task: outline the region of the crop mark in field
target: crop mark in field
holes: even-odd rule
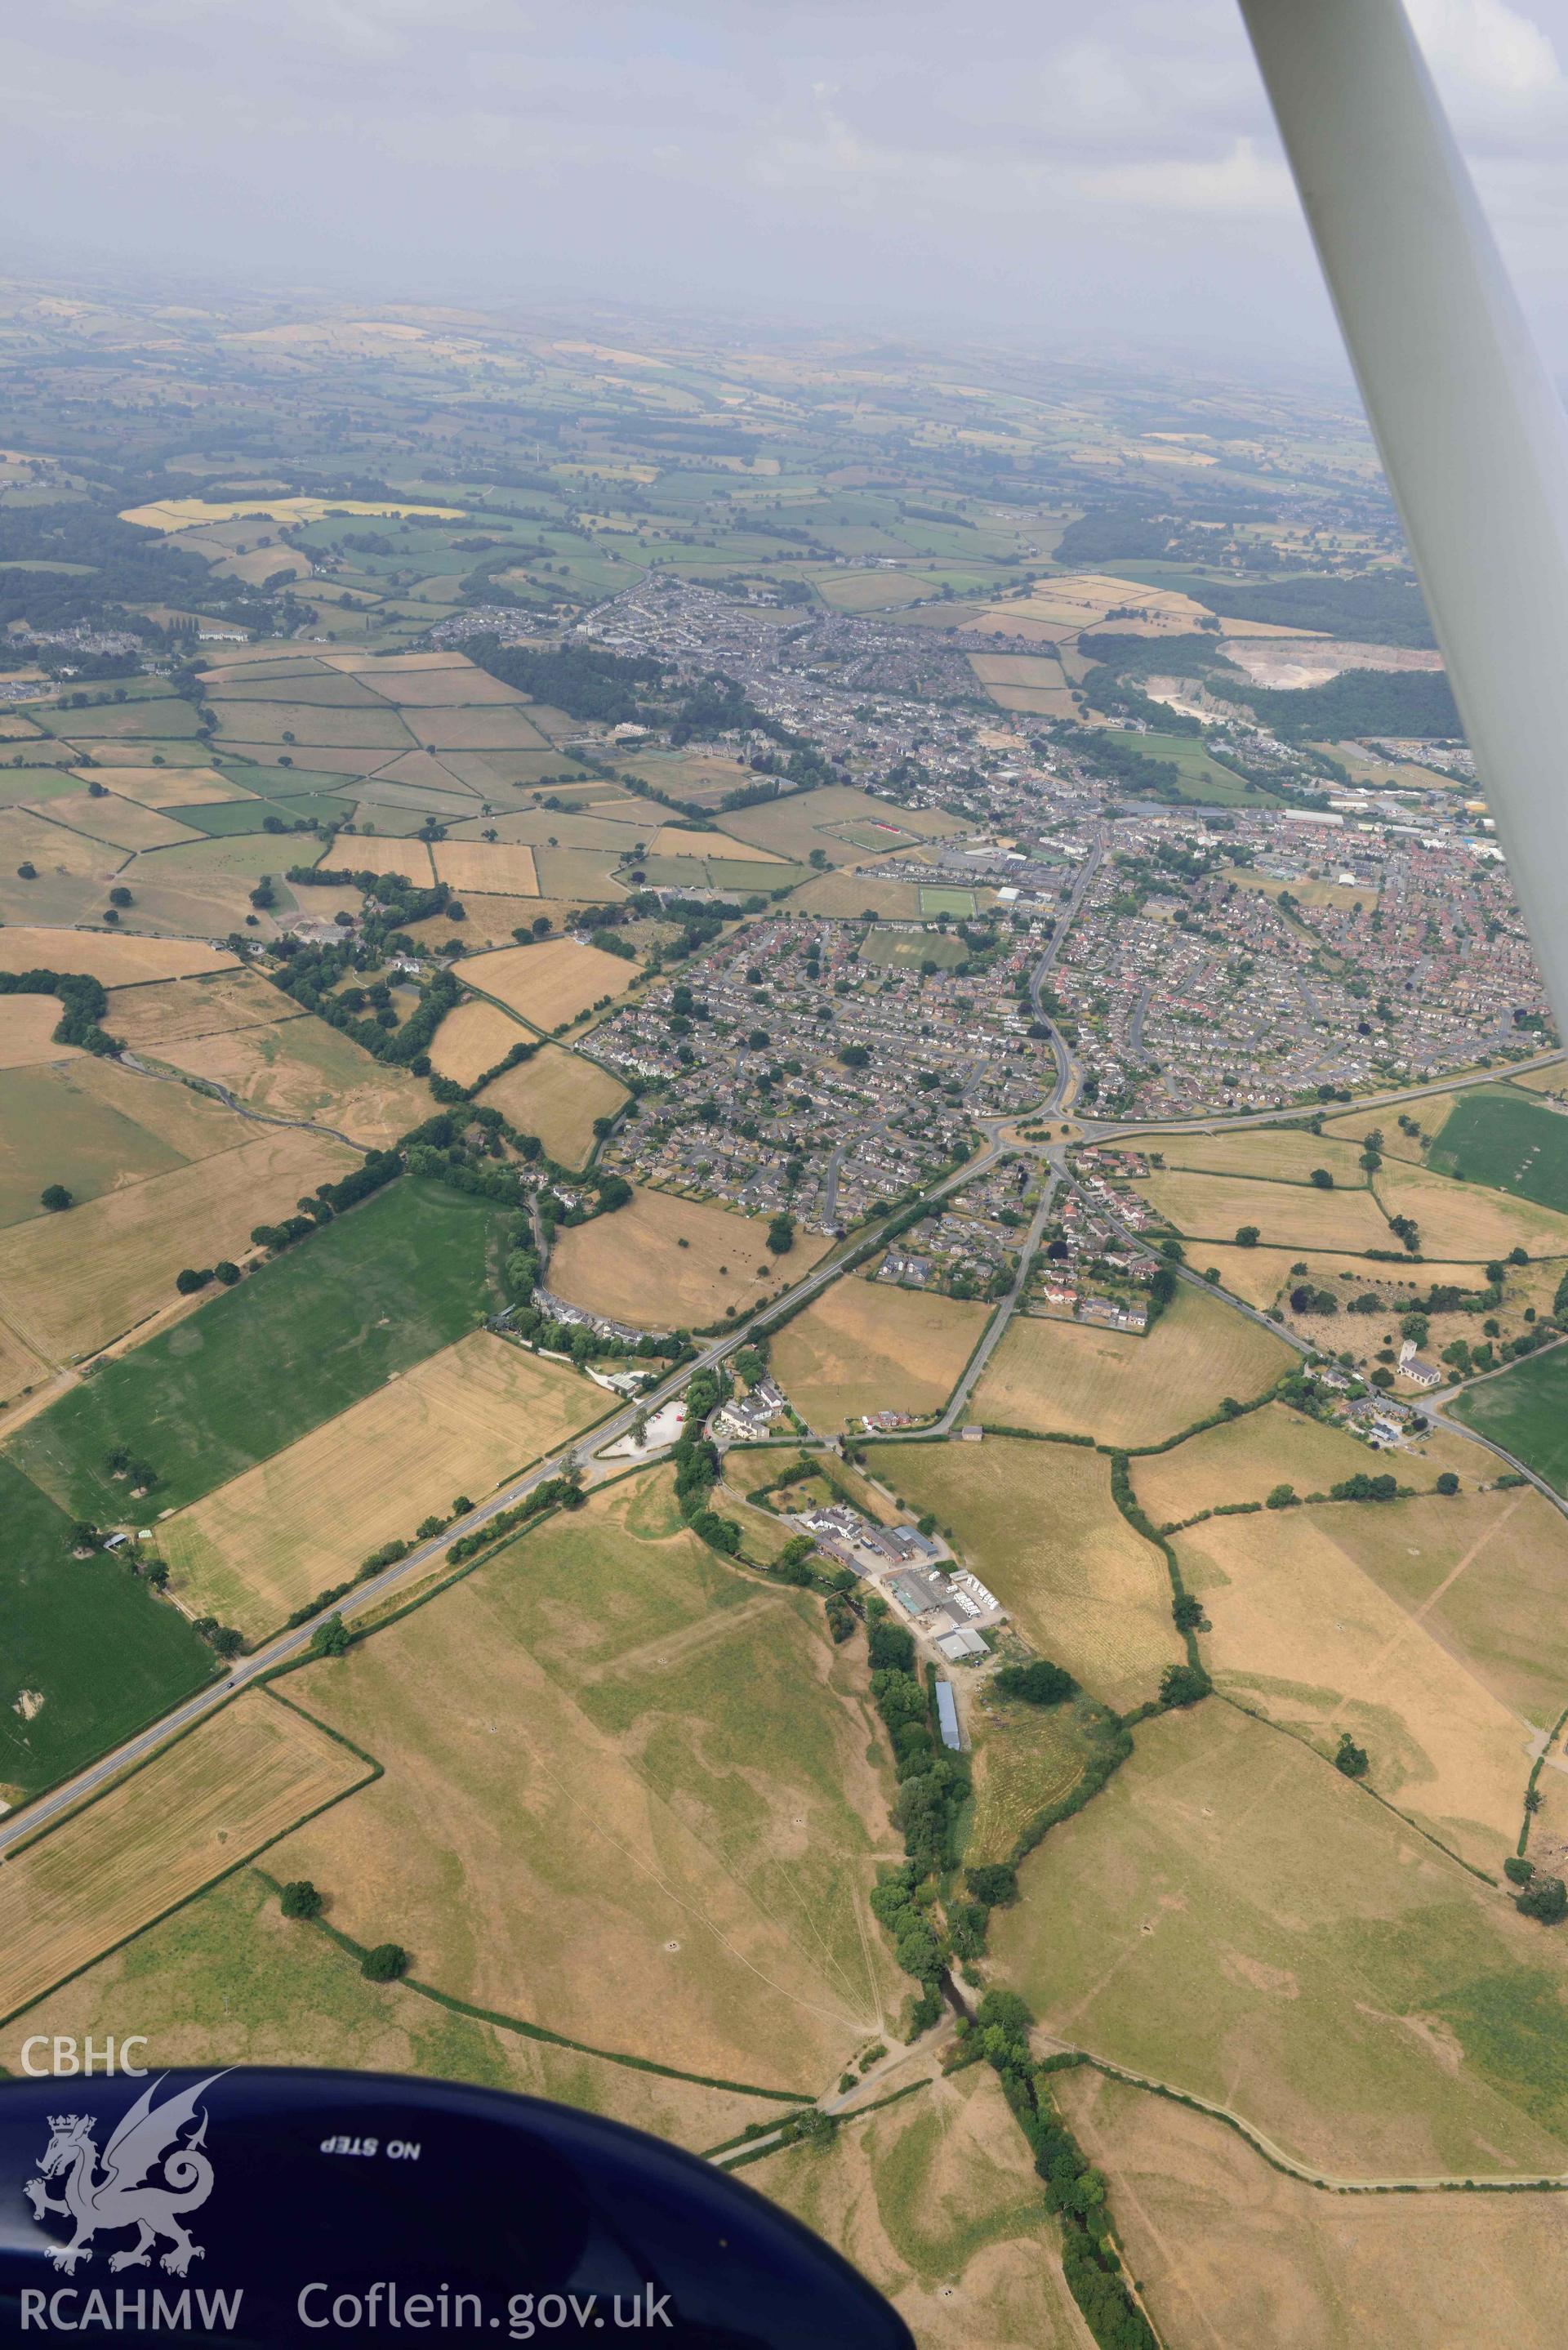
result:
[[[593,1830],[609,1843],[629,1866],[658,1887],[661,1892],[720,1945],[725,1954],[787,2002],[836,2024],[848,2024],[862,2032],[871,2029],[863,2020],[792,1992],[737,1949],[713,1921],[680,1895],[670,1882],[635,1851],[614,1837],[597,1816],[587,1814]],[[527,1735],[526,1729],[519,1724],[519,1734],[542,1776],[555,1785],[565,1805],[574,1813],[586,1810]],[[764,1917],[773,1917],[754,1889],[737,1877],[728,1860],[685,1824],[688,1832]],[[662,1805],[666,1800],[645,1781]]]
[[[675,1662],[683,1662],[708,1646],[722,1644],[733,1630],[748,1625],[758,1617],[776,1613],[783,1603],[780,1595],[761,1591],[736,1607],[699,1617],[679,1633],[659,1636],[606,1662],[582,1670],[578,1678],[585,1684],[593,1684],[629,1675],[635,1678],[647,1665],[664,1669]]]
[[[1374,1676],[1412,1630],[1421,1630],[1448,1654],[1477,1688],[1497,1702],[1524,1728],[1538,1735],[1537,1727],[1511,1705],[1483,1679],[1466,1658],[1425,1626],[1423,1620],[1521,1507],[1531,1489],[1527,1488],[1515,1496],[1497,1519],[1481,1532],[1474,1543],[1420,1606],[1410,1612],[1374,1657],[1371,1668]],[[1325,1718],[1327,1727],[1333,1728],[1354,1700],[1345,1696]]]

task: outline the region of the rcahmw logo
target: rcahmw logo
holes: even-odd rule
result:
[[[162,2269],[183,2277],[192,2260],[204,2257],[182,2220],[207,2200],[213,2184],[213,2165],[202,2149],[208,2124],[201,2097],[220,2075],[214,2074],[154,2106],[157,2082],[148,2087],[119,2120],[101,2155],[94,2142],[95,2118],[86,2114],[50,2116],[51,2137],[39,2162],[39,2174],[23,2188],[38,2224],[61,2217],[75,2225],[71,2240],[48,2245],[48,2256],[67,2276],[93,2258],[91,2240],[100,2232],[136,2229],[136,2241],[109,2256],[110,2271],[149,2265],[153,2246],[167,2241],[171,2248],[160,2257]],[[50,2195],[48,2181],[59,2181],[60,2193]],[[182,2142],[181,2135],[194,2122],[197,2126]]]

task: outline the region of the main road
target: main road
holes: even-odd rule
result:
[[[815,1296],[841,1274],[846,1258],[878,1240],[888,1220],[835,1249],[781,1297],[747,1316],[745,1324],[723,1334],[663,1380],[650,1394],[629,1403],[584,1433],[575,1443],[535,1463],[460,1519],[298,1626],[280,1632],[179,1706],[57,1786],[0,1821],[0,1858],[162,1745],[270,1673],[305,1655],[318,1627],[336,1614],[349,1623],[439,1568],[451,1544],[483,1529],[551,1478],[580,1470],[595,1476],[595,1455],[630,1430],[639,1413],[651,1413],[680,1394],[695,1373],[714,1367],[743,1341],[746,1327],[763,1325]],[[926,1197],[933,1201],[991,1170],[1008,1152],[994,1133],[981,1152],[932,1188]]]

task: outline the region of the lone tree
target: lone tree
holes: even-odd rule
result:
[[[339,1613],[335,1612],[313,1632],[310,1647],[311,1654],[317,1656],[342,1656],[351,1644],[352,1638]]]
[[[1568,1888],[1561,1878],[1536,1876],[1529,1887],[1516,1898],[1516,1906],[1521,1913],[1546,1925],[1560,1923],[1568,1913]]]
[[[1235,1235],[1235,1243],[1240,1246],[1251,1248],[1258,1245],[1261,1236],[1260,1228],[1252,1224],[1246,1224],[1237,1229]]]
[[[73,1195],[64,1185],[51,1182],[40,1194],[41,1205],[47,1211],[57,1212],[68,1210],[73,1204]]]
[[[1000,1694],[1044,1708],[1058,1706],[1075,1694],[1078,1686],[1073,1677],[1063,1669],[1049,1660],[1036,1659],[1025,1665],[1002,1667],[994,1676],[994,1685]]]
[[[306,1920],[315,1918],[321,1914],[324,1905],[322,1895],[310,1880],[301,1879],[286,1882],[282,1888],[281,1906],[283,1915],[287,1918]]]
[[[1321,1168],[1311,1170],[1310,1181],[1314,1187],[1324,1190],[1334,1189],[1334,1176],[1328,1170]]]
[[[1160,1700],[1167,1708],[1181,1708],[1192,1705],[1210,1694],[1212,1685],[1206,1672],[1189,1664],[1171,1664],[1165,1669],[1160,1684]]]
[[[367,1950],[361,1963],[361,1971],[366,1978],[375,1982],[390,1982],[405,1975],[410,1963],[410,1955],[401,1945],[389,1941]]]
[[[1366,1751],[1353,1741],[1348,1731],[1342,1731],[1340,1743],[1334,1758],[1335,1767],[1345,1775],[1351,1778],[1359,1778],[1364,1776],[1368,1767],[1368,1756]]]
[[[782,1211],[772,1218],[768,1228],[767,1243],[770,1250],[776,1254],[785,1253],[793,1248],[795,1235],[795,1228],[793,1217],[786,1211]]]

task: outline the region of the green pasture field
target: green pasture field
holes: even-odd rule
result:
[[[881,929],[872,931],[860,945],[860,962],[880,967],[919,972],[924,962],[930,962],[944,969],[953,969],[968,959],[968,950],[961,941],[934,931],[917,935]]]
[[[161,1600],[119,1559],[101,1554],[84,1560],[72,1556],[69,1517],[10,1461],[0,1456],[0,1614],[6,1628],[0,1652],[0,1787],[12,1801],[54,1783],[198,1688],[216,1668],[212,1653],[176,1608]]]
[[[348,779],[341,775],[306,769],[221,761],[220,769],[226,780],[263,798],[282,799],[323,794],[331,795],[340,790]]]
[[[1106,726],[1096,731],[1115,735],[1147,758],[1175,764],[1180,774],[1177,787],[1184,800],[1206,804],[1226,805],[1270,804],[1268,795],[1256,790],[1244,777],[1210,758],[1197,737],[1156,732],[1141,734]]]
[[[184,1155],[156,1130],[157,1107],[150,1103],[148,1124],[138,1123],[89,1086],[72,1084],[73,1064],[43,1064],[0,1071],[0,1227],[37,1216],[44,1185],[60,1182],[78,1202],[96,1199],[120,1184],[161,1174],[186,1163]]]
[[[1568,1494],[1568,1348],[1558,1347],[1512,1365],[1506,1372],[1468,1388],[1447,1408],[1456,1419],[1514,1454],[1560,1492]]]
[[[490,1205],[406,1176],[202,1306],[195,1315],[116,1360],[18,1430],[7,1449],[16,1463],[66,1508],[109,1524],[184,1505],[277,1451],[481,1322],[493,1303],[489,1279],[502,1220]],[[106,1455],[118,1443],[153,1465],[161,1482],[140,1505],[105,1471]]]
[[[254,796],[180,809],[178,819],[212,837],[262,833],[268,816],[277,817],[287,829],[301,818],[314,822],[317,817],[339,826],[348,814],[348,803],[340,797],[306,795],[286,800]],[[307,836],[297,853],[302,862],[317,845],[313,836]]]
[[[921,914],[934,917],[943,915],[960,919],[971,918],[977,910],[974,893],[970,889],[921,885],[919,891]]]
[[[1568,1210],[1568,1118],[1520,1092],[1501,1087],[1489,1087],[1460,1097],[1450,1110],[1427,1162],[1438,1171],[1496,1188],[1557,1210]]]
[[[170,740],[192,737],[197,733],[197,714],[192,704],[171,694],[161,699],[128,700],[124,704],[108,702],[79,709],[57,708],[28,712],[28,715],[49,733],[76,740],[97,739],[113,740],[124,736]]]

